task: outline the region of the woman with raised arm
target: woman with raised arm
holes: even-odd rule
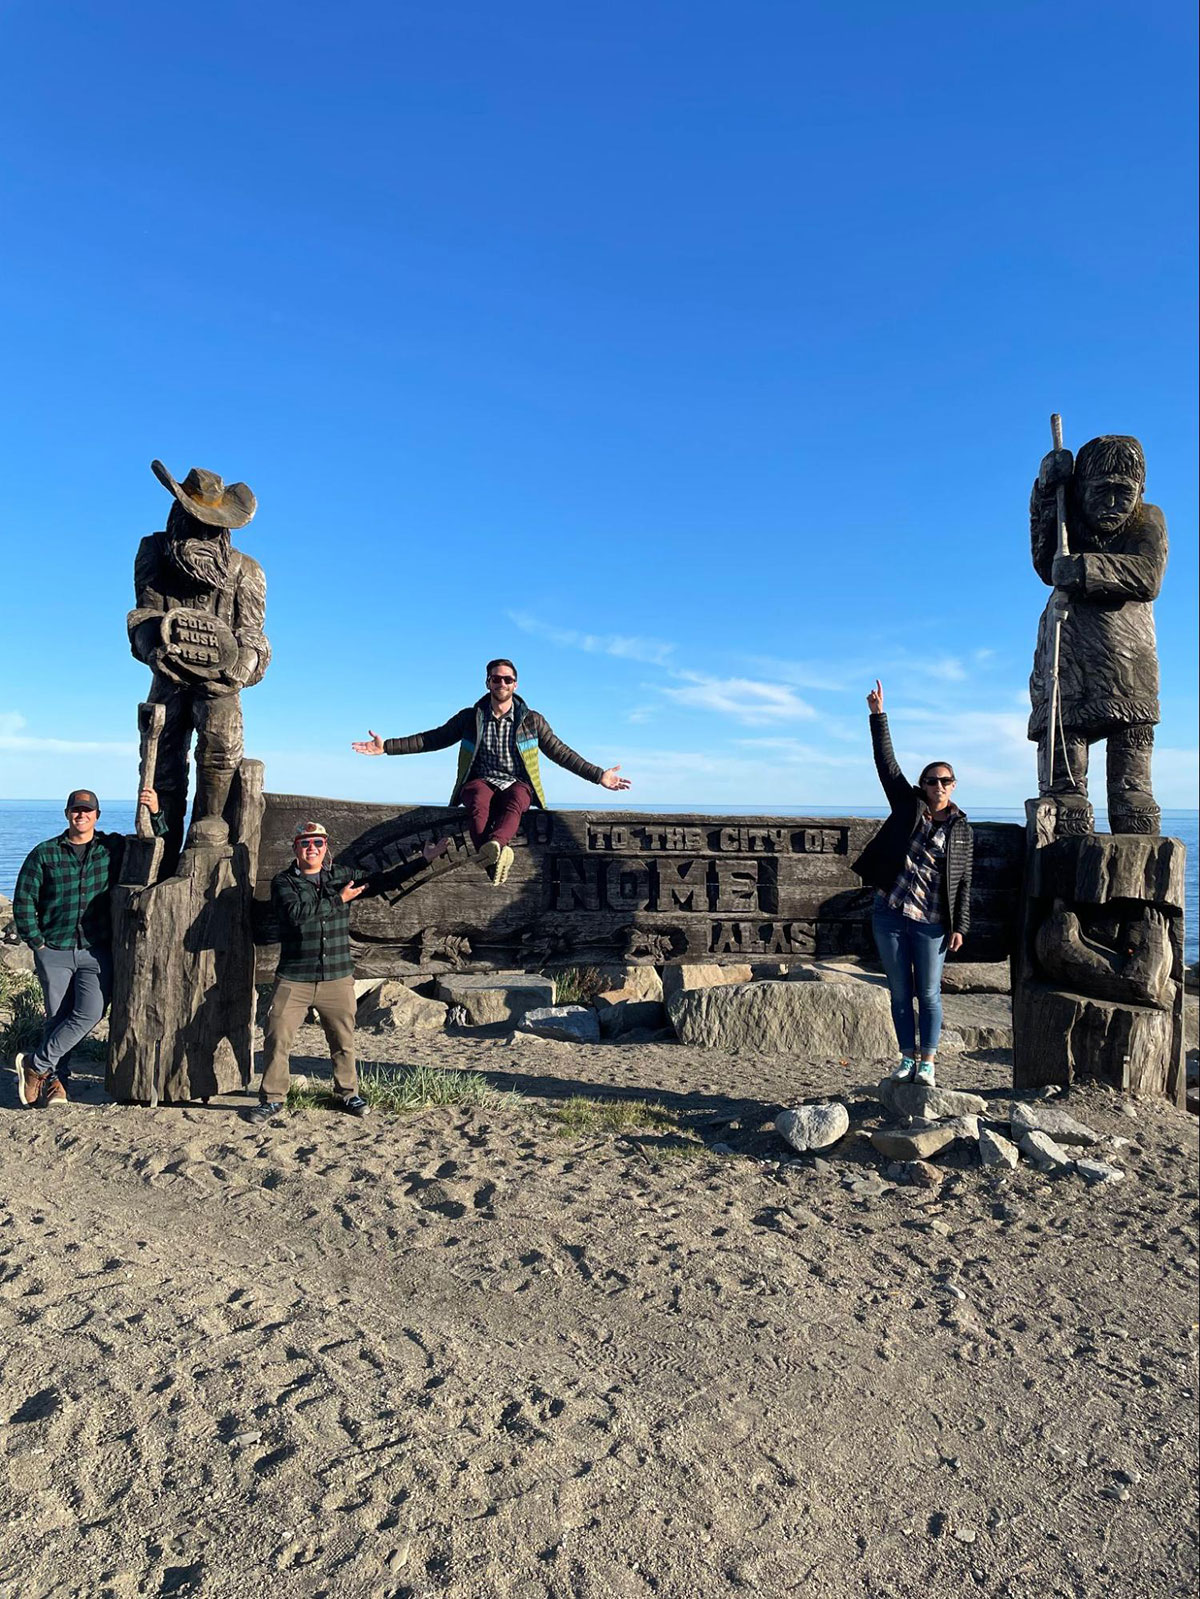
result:
[[[852,868],[877,891],[872,918],[873,932],[890,991],[893,1020],[901,1058],[891,1077],[935,1086],[935,1058],[942,1027],[941,978],[946,953],[959,950],[969,929],[973,834],[966,817],[951,799],[957,781],[950,763],[938,760],[927,764],[914,788],[898,766],[892,746],[881,683],[867,695],[875,766],[890,807],[890,814]],[[919,1060],[913,1013],[914,996],[919,1012]]]

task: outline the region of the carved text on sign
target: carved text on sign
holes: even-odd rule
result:
[[[778,909],[777,863],[768,859],[735,862],[719,859],[641,859],[626,857],[598,859],[575,855],[559,855],[550,858],[550,909],[565,911],[666,911],[772,913]]]
[[[790,829],[777,826],[730,826],[715,828],[679,825],[590,825],[587,830],[587,849],[596,852],[680,853],[709,854],[753,853],[780,854],[846,853],[848,833],[844,827]]]

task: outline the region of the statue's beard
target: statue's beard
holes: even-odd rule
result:
[[[192,586],[219,589],[226,585],[230,564],[231,540],[229,530],[222,528],[195,532],[197,528],[203,527],[176,505],[168,518],[166,537],[168,558]]]

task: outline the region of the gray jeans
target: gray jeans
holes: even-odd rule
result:
[[[33,1065],[38,1072],[52,1077],[65,1056],[94,1029],[102,1017],[111,997],[112,963],[110,951],[103,947],[59,949],[44,946],[34,952],[35,970],[43,991],[46,1013],[46,1023],[41,1043],[33,1058]]]

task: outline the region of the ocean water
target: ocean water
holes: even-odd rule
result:
[[[65,824],[60,801],[0,799],[0,892],[11,897],[21,862],[37,842],[62,830]],[[1163,814],[1163,833],[1183,840],[1188,852],[1185,897],[1185,955],[1189,964],[1200,958],[1200,810],[1166,810]],[[847,816],[870,818],[886,816],[884,808],[844,806],[798,807],[718,806],[706,807],[693,800],[675,805],[638,805],[637,812],[661,814],[697,813],[718,815]],[[105,804],[101,824],[108,831],[132,832],[136,805],[132,800]],[[1018,808],[972,809],[971,820],[1024,823],[1024,811]],[[594,811],[602,808],[588,804],[574,804],[557,808]],[[1102,830],[1108,825],[1102,811],[1097,812],[1097,824]]]

